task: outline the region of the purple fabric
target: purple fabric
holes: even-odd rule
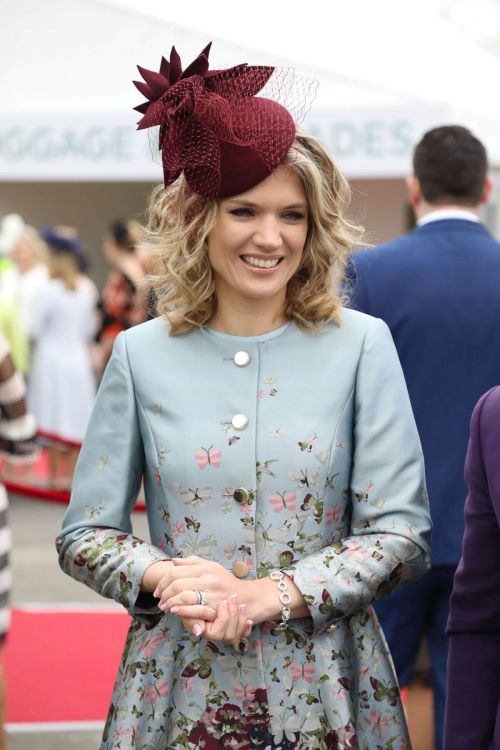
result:
[[[448,623],[450,643],[445,724],[444,750],[500,750],[500,722],[496,719],[500,712],[500,387],[495,387],[482,396],[473,412],[469,445],[465,466],[465,477],[469,490],[465,508],[465,530],[461,559],[455,577]]]

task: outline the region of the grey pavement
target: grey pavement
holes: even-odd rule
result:
[[[65,575],[59,568],[54,541],[59,530],[66,506],[61,504],[29,499],[11,494],[9,519],[13,541],[12,563],[13,579],[12,604],[19,606],[30,604],[92,604],[112,607],[116,605]],[[8,727],[8,750],[98,750],[101,732],[94,730],[69,731],[65,729],[58,731],[48,731],[13,725]],[[135,513],[132,520],[134,532],[141,538],[148,539],[146,513]]]

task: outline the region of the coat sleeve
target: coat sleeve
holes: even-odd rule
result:
[[[498,676],[500,668],[500,532],[499,524],[500,502],[500,463],[498,459],[498,447],[500,443],[500,388],[496,388],[484,395],[479,401],[472,415],[470,440],[465,465],[465,477],[468,487],[468,494],[465,506],[465,529],[461,559],[455,575],[448,625],[449,642],[448,675],[445,728],[445,747],[454,750],[476,747],[490,747],[494,732],[500,695]]]
[[[308,603],[316,633],[334,627],[336,621],[354,613],[420,576],[430,567],[430,520],[421,447],[400,363],[388,327],[379,319],[371,319],[360,357],[355,384],[351,397],[354,401],[353,445],[350,487],[346,488],[351,515],[349,534],[332,545],[324,547],[320,552],[304,558],[288,571]]]
[[[136,398],[127,355],[125,333],[117,337],[113,353],[105,373],[98,393],[76,469],[70,505],[64,519],[62,529],[56,543],[59,553],[60,564],[64,572],[89,586],[103,596],[117,600],[134,616],[148,620],[149,616],[160,614],[151,595],[139,593],[144,571],[155,561],[167,559],[162,551],[132,535],[131,514],[139,491],[144,463],[144,452],[137,414]]]

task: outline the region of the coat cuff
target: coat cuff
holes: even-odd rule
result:
[[[328,590],[332,576],[336,573],[330,568],[328,572],[328,579],[319,572],[324,564],[324,556],[320,555],[312,555],[283,572],[291,578],[303,596],[309,610],[313,625],[313,634],[319,634],[335,630],[337,626],[336,622],[347,615],[340,607],[336,601],[332,600]]]

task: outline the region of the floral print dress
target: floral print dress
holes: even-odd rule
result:
[[[133,617],[104,730],[101,750],[253,749],[274,750],[408,750],[410,746],[396,678],[386,644],[370,604],[420,575],[428,569],[430,524],[419,441],[397,355],[384,322],[345,309],[341,326],[329,325],[316,334],[302,331],[293,322],[260,337],[233,337],[206,328],[170,338],[165,321],[157,319],[120,334],[101,386],[75,476],[73,496],[57,543],[63,570],[105,596],[119,600]],[[152,596],[139,591],[144,570],[154,561],[193,554],[219,562],[239,577],[257,578],[279,569],[292,576],[309,607],[310,617],[291,621],[287,632],[276,631],[270,621],[255,626],[250,636],[233,646],[191,636],[173,614],[162,614]],[[143,474],[151,542],[132,536],[130,515]]]

